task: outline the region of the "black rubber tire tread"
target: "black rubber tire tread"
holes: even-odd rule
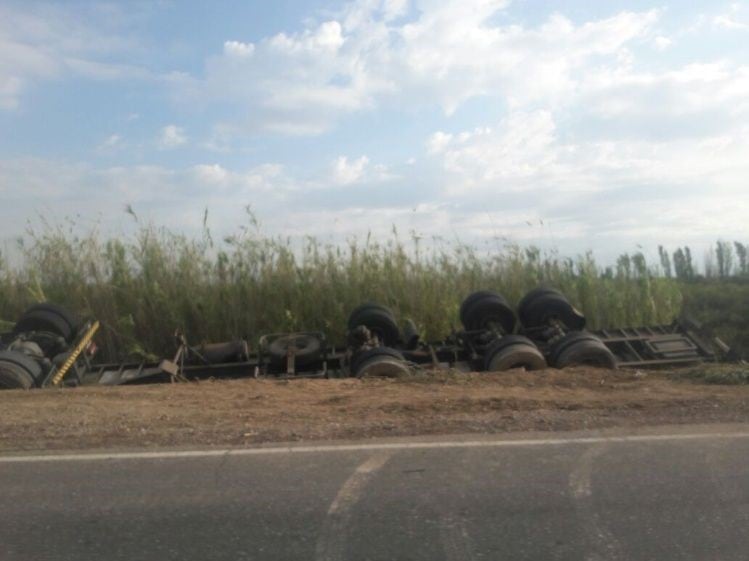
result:
[[[524,326],[526,322],[526,315],[527,309],[535,299],[543,295],[554,294],[564,297],[563,293],[557,289],[543,286],[540,286],[531,290],[522,297],[517,306],[517,311],[518,317]]]
[[[571,366],[582,365],[598,367],[609,369],[617,369],[617,363],[616,358],[610,350],[600,341],[583,340],[579,340],[564,349],[557,357],[554,366],[561,369]]]
[[[507,302],[501,295],[493,294],[489,294],[475,299],[464,311],[464,326],[466,330],[471,331],[486,329],[487,325],[490,321],[497,321],[506,335],[514,331],[517,320],[514,312]]]
[[[196,348],[197,352],[210,364],[219,364],[233,362],[243,362],[246,356],[247,344],[243,341],[237,340],[220,343],[205,344]]]
[[[535,345],[524,343],[515,343],[500,348],[494,352],[485,354],[484,367],[485,371],[495,372],[508,370],[521,367],[528,371],[541,370],[547,368],[547,363],[543,355]],[[501,366],[497,367],[498,362]]]
[[[290,336],[279,337],[271,342],[268,349],[272,361],[276,364],[285,364],[288,356],[288,343],[291,337],[306,338],[306,345],[296,351],[294,361],[296,366],[304,366],[315,362],[320,359],[322,352],[322,346],[320,340],[316,337],[304,335],[288,335]]]
[[[403,354],[397,350],[389,347],[375,347],[355,353],[351,359],[349,366],[351,372],[354,376],[359,366],[373,357],[384,356],[405,361]]]
[[[348,324],[348,329],[350,330],[362,325],[357,317],[364,312],[365,316],[370,310],[377,310],[388,314],[394,318],[394,315],[391,309],[375,302],[366,302],[356,307],[349,315]]]
[[[486,349],[485,354],[486,355],[496,352],[505,347],[516,344],[526,344],[535,347],[535,343],[527,337],[522,335],[505,335],[489,344]]]
[[[356,373],[356,378],[403,378],[412,374],[412,370],[407,363],[390,357],[383,356],[379,356],[360,363]]]
[[[546,326],[550,317],[558,317],[563,324],[568,328],[574,330],[582,330],[585,326],[585,317],[574,308],[567,298],[562,295],[552,294],[546,294],[536,297],[525,309],[525,319],[523,326],[527,328],[536,328]]]
[[[363,367],[371,363],[378,358],[395,359],[404,363],[405,365],[405,358],[398,350],[387,347],[377,347],[356,353],[352,358],[350,365],[350,370],[353,376],[357,377],[361,377],[361,371]]]
[[[466,322],[465,317],[466,309],[472,305],[477,299],[482,298],[489,296],[495,296],[503,300],[505,299],[497,292],[492,290],[480,290],[471,293],[463,300],[460,307],[459,316],[461,324],[465,325]]]
[[[0,351],[0,370],[3,364],[8,365],[12,365],[24,372],[30,377],[32,386],[37,384],[41,380],[42,374],[42,368],[38,362],[19,351],[9,351]]]
[[[391,311],[381,306],[370,306],[351,314],[348,325],[349,330],[352,330],[359,326],[363,325],[380,338],[382,343],[386,346],[392,346],[397,344],[400,340],[401,336],[399,327]]]
[[[71,342],[75,335],[75,331],[63,317],[54,312],[47,310],[39,309],[25,312],[14,326],[14,333],[21,333],[35,331],[41,331],[53,333],[60,336],[68,342]]]
[[[33,378],[27,371],[16,364],[0,360],[0,390],[11,389],[29,389],[34,387],[35,383]]]
[[[555,342],[551,348],[547,359],[550,365],[555,365],[556,364],[558,357],[565,349],[579,341],[591,341],[603,344],[599,338],[590,332],[584,331],[573,331],[566,334],[560,339]]]
[[[62,306],[49,302],[44,302],[42,303],[34,304],[27,308],[26,312],[42,310],[40,311],[48,311],[56,314],[65,320],[70,326],[75,333],[81,325],[80,319],[68,309]]]

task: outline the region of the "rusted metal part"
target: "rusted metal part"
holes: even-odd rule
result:
[[[622,367],[662,367],[691,364],[702,362],[713,362],[719,359],[725,349],[710,344],[697,332],[680,320],[670,325],[652,326],[629,328],[607,329],[594,332],[614,354]]]
[[[61,383],[68,372],[81,354],[91,342],[94,336],[99,329],[100,325],[99,321],[96,321],[88,327],[79,342],[59,369],[52,376],[50,380],[51,385],[57,386]]]

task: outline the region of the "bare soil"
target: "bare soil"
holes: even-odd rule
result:
[[[366,438],[390,436],[568,430],[692,423],[749,422],[749,385],[720,386],[675,379],[671,373],[570,369],[562,371],[549,370],[537,373],[515,372],[491,374],[436,373],[407,379],[271,380],[202,381],[181,384],[114,387],[92,387],[0,392],[0,451],[201,446],[240,446],[269,442]]]

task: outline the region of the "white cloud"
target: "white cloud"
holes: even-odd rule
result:
[[[664,50],[670,47],[674,43],[670,38],[663,36],[657,36],[654,40],[654,44],[657,50]]]
[[[332,20],[323,23],[313,30],[308,29],[300,34],[288,35],[284,33],[280,33],[270,38],[268,44],[271,48],[287,54],[307,56],[311,53],[319,53],[323,51],[336,52],[345,42],[341,25],[338,21]]]
[[[124,33],[117,22],[127,19],[118,15],[120,9],[114,6],[110,7],[111,17],[104,17],[104,11],[92,10],[92,20],[86,21],[66,5],[52,3],[26,3],[19,6],[0,5],[0,109],[13,110],[20,106],[22,93],[37,82],[54,79],[67,75],[73,75],[97,79],[139,79],[153,77],[150,73],[137,66],[107,61],[113,55],[135,51],[138,47],[138,42]]]
[[[658,139],[630,138],[577,138],[567,130],[563,135],[551,114],[545,111],[514,113],[494,127],[481,128],[452,135],[431,157],[443,172],[438,175],[444,197],[477,219],[472,231],[479,237],[490,237],[490,227],[517,240],[539,241],[539,231],[522,227],[518,221],[523,209],[532,211],[528,222],[549,224],[555,240],[565,239],[564,247],[605,248],[610,252],[639,243],[647,247],[657,244],[705,243],[721,235],[743,240],[749,233],[749,228],[741,216],[747,202],[745,181],[749,174],[749,164],[743,154],[749,153],[749,125],[742,121],[718,134],[698,137],[688,136]],[[493,219],[482,228],[478,226],[484,213],[492,213]]]
[[[0,76],[0,109],[10,110],[17,108],[20,94],[23,87],[23,81],[19,76]]]
[[[109,136],[101,143],[100,148],[105,149],[111,149],[116,147],[120,145],[122,140],[121,136],[118,134],[113,134]]]
[[[416,1],[412,11],[409,3],[390,0],[359,0],[346,5],[336,19],[310,24],[299,33],[280,33],[257,42],[251,57],[237,57],[231,51],[207,60],[205,76],[190,87],[205,99],[235,102],[239,115],[247,115],[236,124],[251,130],[265,129],[286,134],[318,134],[327,130],[344,116],[392,102],[401,108],[439,106],[449,115],[469,99],[489,95],[502,99],[515,108],[541,103],[561,103],[574,97],[582,80],[591,69],[617,69],[632,63],[628,47],[651,35],[660,14],[656,11],[619,13],[611,17],[577,24],[556,13],[537,26],[506,25],[500,17],[508,4],[503,0],[451,0],[446,2]],[[415,17],[401,18],[406,13]]]
[[[436,167],[429,178],[430,190],[413,192],[425,170],[421,163],[408,169],[406,176],[378,184],[363,200],[349,184],[331,183],[329,174],[306,180],[288,174],[280,164],[268,163],[240,170],[213,163],[180,168],[157,166],[122,166],[99,168],[89,165],[42,159],[0,160],[0,196],[9,203],[0,208],[3,235],[24,230],[26,219],[49,213],[59,217],[78,216],[83,225],[94,224],[104,216],[105,235],[131,221],[121,212],[124,204],[132,204],[142,219],[189,233],[201,230],[203,208],[209,208],[210,225],[217,235],[232,234],[245,222],[244,207],[251,205],[265,225],[263,233],[299,236],[312,235],[336,243],[352,235],[388,236],[394,224],[400,231],[472,243],[536,243],[548,247],[560,246],[565,255],[589,249],[602,250],[606,259],[638,242],[648,248],[657,244],[700,244],[719,236],[745,240],[749,233],[745,217],[745,179],[749,174],[749,164],[742,159],[749,149],[749,129],[738,131],[735,136],[701,141],[661,142],[622,141],[617,143],[573,142],[563,137],[544,113],[520,113],[492,127],[456,133],[442,151],[432,156]],[[341,167],[360,183],[377,176],[379,166],[356,157]],[[544,141],[530,139],[540,133]],[[315,190],[316,196],[299,196]],[[281,223],[270,217],[285,216]],[[540,156],[539,166],[530,164]],[[167,215],[157,209],[169,208]]]
[[[384,0],[383,9],[384,17],[385,21],[390,21],[405,15],[409,9],[410,0]]]
[[[427,149],[428,153],[432,154],[437,153],[445,151],[444,150],[452,140],[452,135],[441,131],[437,131],[430,136],[427,142]]]
[[[717,126],[724,126],[726,122],[716,121],[716,117],[726,121],[749,117],[749,66],[737,64],[725,60],[717,62],[688,64],[682,67],[656,74],[627,69],[614,72],[607,72],[589,76],[582,85],[578,102],[582,110],[608,118],[629,119],[631,124],[640,128],[642,123],[630,120],[632,116],[647,116],[652,119],[651,125],[678,117],[690,117],[689,121],[682,121],[681,125],[698,125],[702,122],[701,115],[705,118],[712,118]]]
[[[496,128],[486,127],[464,132],[456,135],[433,134],[428,141],[429,151],[438,157],[447,176],[446,190],[449,194],[464,196],[470,190],[488,188],[505,192],[528,189],[529,181],[556,175],[558,183],[566,175],[563,163],[566,153],[575,147],[561,147],[557,141],[555,124],[549,112],[541,110],[529,113],[520,112],[512,114]]]
[[[334,181],[339,184],[346,185],[358,182],[362,178],[369,163],[369,158],[362,156],[350,162],[346,156],[340,156],[333,162],[332,169],[332,176]]]
[[[218,164],[200,164],[193,167],[192,169],[199,181],[210,184],[222,184],[228,179],[229,175],[228,171]]]
[[[102,229],[108,234],[131,221],[121,212],[125,204],[132,204],[141,218],[181,231],[199,230],[202,225],[202,210],[208,207],[218,232],[233,233],[243,222],[243,208],[250,203],[263,215],[276,215],[287,207],[286,196],[300,187],[293,179],[286,176],[282,167],[277,164],[268,163],[235,172],[217,164],[205,164],[183,168],[172,168],[151,165],[96,167],[91,165],[38,158],[11,159],[0,161],[0,197],[9,204],[0,206],[0,221],[3,225],[1,237],[23,232],[28,219],[33,226],[40,226],[33,218],[39,215],[54,216],[60,220],[73,215],[78,224],[87,227],[103,219]]]
[[[172,124],[162,127],[158,141],[159,147],[162,149],[173,149],[186,144],[188,140],[183,128]]]
[[[329,177],[325,177],[311,181],[309,186],[319,189],[329,188],[331,180],[334,185],[371,184],[392,181],[399,178],[396,174],[392,173],[388,167],[382,164],[372,164],[367,156],[363,155],[358,158],[350,160],[345,156],[340,156],[332,162]]]
[[[721,15],[713,18],[713,24],[718,27],[725,29],[732,30],[749,30],[749,23],[742,22],[735,19],[727,15]]]
[[[387,236],[391,223],[429,235],[446,232],[470,241],[502,237],[523,241],[565,240],[565,253],[593,245],[622,248],[658,235],[657,244],[749,235],[746,219],[749,139],[749,65],[729,51],[719,57],[693,53],[702,43],[669,25],[670,11],[622,12],[584,22],[552,14],[531,25],[513,17],[508,2],[496,0],[357,0],[317,20],[306,20],[300,31],[281,33],[249,43],[228,39],[206,63],[202,78],[175,71],[160,82],[211,109],[214,103],[231,122],[207,124],[212,138],[196,144],[221,153],[239,149],[233,143],[249,130],[295,135],[324,133],[348,115],[381,110],[383,119],[404,118],[430,119],[432,135],[423,135],[420,153],[395,155],[387,167],[355,142],[344,151],[324,143],[322,164],[290,156],[290,169],[275,162],[235,169],[217,154],[177,168],[158,166],[95,167],[54,161],[0,162],[0,194],[15,204],[0,210],[0,222],[19,232],[19,219],[47,202],[88,213],[109,212],[128,202],[147,208],[176,208],[199,223],[198,207],[208,206],[220,226],[232,228],[240,222],[241,207],[251,202],[262,216],[285,216],[283,227],[294,233],[342,236],[374,230]],[[22,105],[24,90],[35,83],[71,73],[93,79],[148,79],[148,72],[103,55],[129,48],[67,22],[62,26],[47,17],[9,23],[0,17],[0,108],[9,109]],[[700,32],[740,29],[745,18],[737,7],[722,14],[706,14]],[[161,129],[151,147],[176,148],[189,142],[184,129],[172,123]],[[475,119],[482,106],[505,115],[485,123]],[[122,147],[124,140],[113,134],[103,146]],[[458,110],[471,99],[477,103],[464,112]],[[190,124],[191,137],[202,126]],[[135,130],[122,132],[130,142]]]
[[[252,43],[245,43],[238,41],[232,41],[234,40],[224,42],[224,53],[229,56],[248,57],[252,55],[255,47]]]

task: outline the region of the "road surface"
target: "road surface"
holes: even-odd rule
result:
[[[260,560],[565,560],[746,560],[749,549],[749,424],[610,437],[586,434],[533,436],[502,441],[496,437],[403,441],[357,445],[195,452],[152,452],[145,454],[102,454],[94,456],[0,457],[0,558],[4,560]]]

